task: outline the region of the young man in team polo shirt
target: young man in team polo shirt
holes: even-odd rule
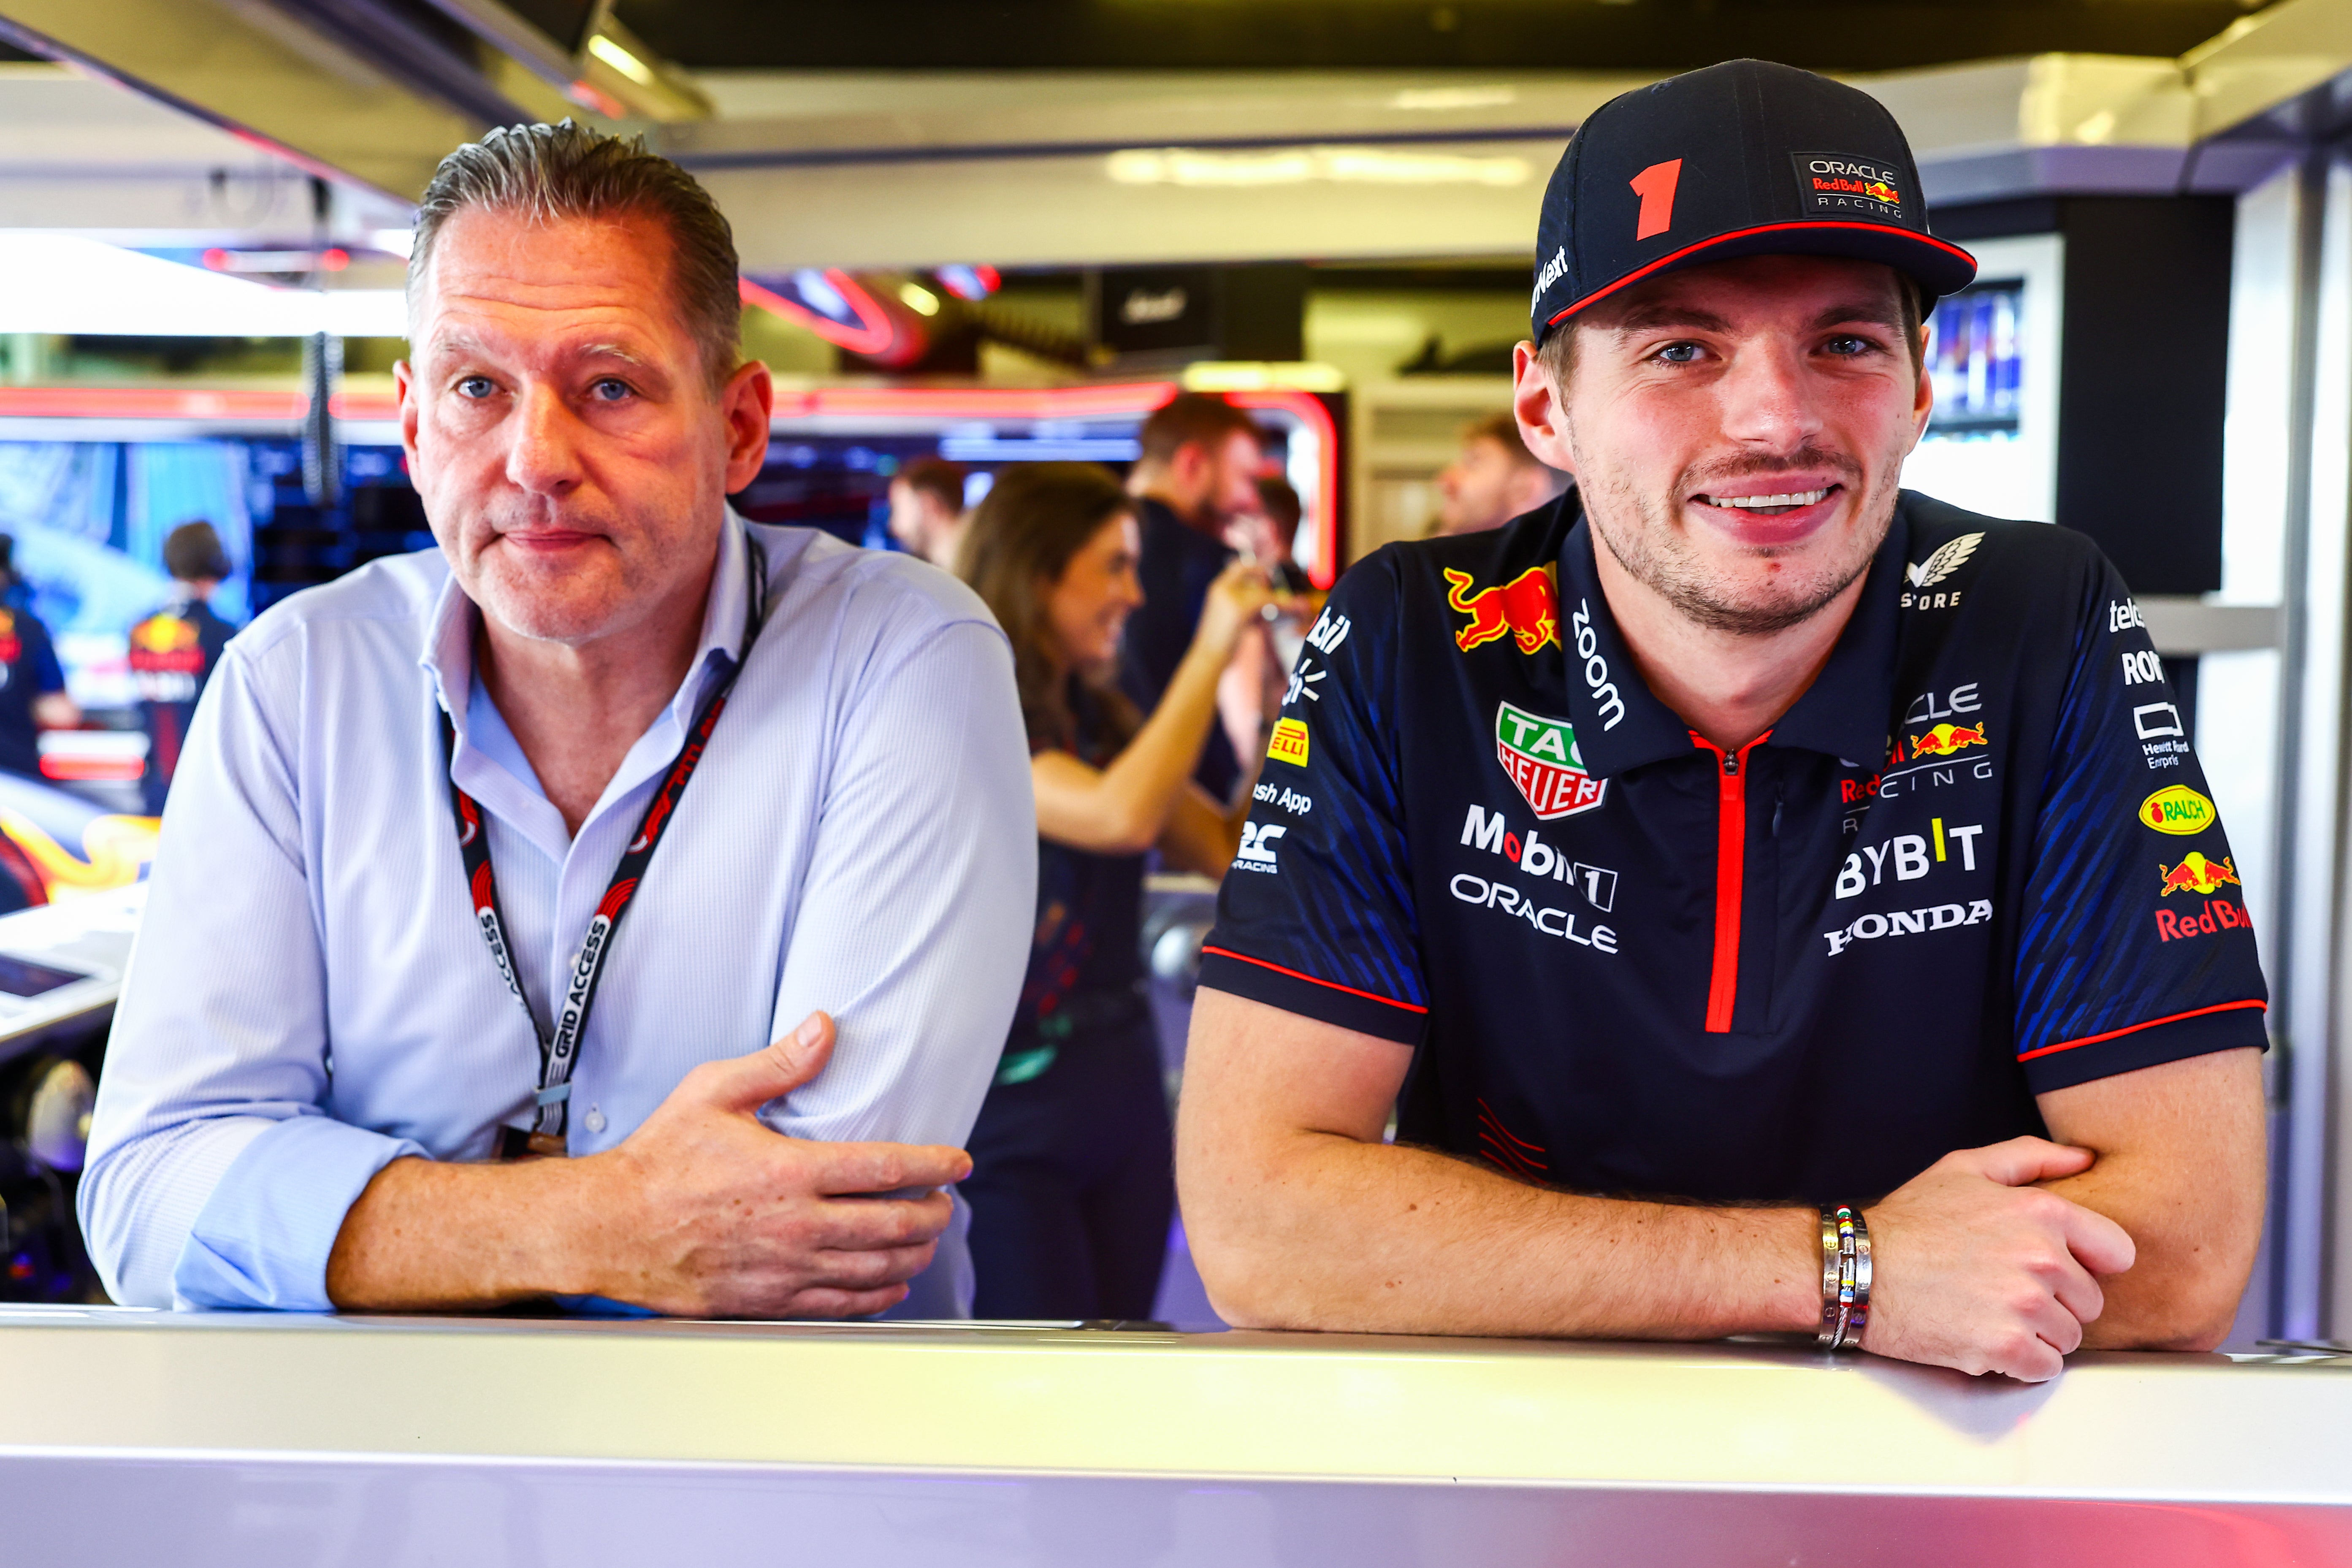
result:
[[[1202,974],[1179,1133],[1179,1180],[1192,1247],[1219,1310],[1240,1324],[1396,1331],[1680,1338],[1789,1329],[1901,1359],[2046,1379],[2077,1346],[2210,1348],[2227,1333],[2255,1252],[2263,1205],[2263,984],[2233,864],[2174,700],[2125,586],[2087,540],[2059,528],[1978,518],[1897,487],[1930,408],[1922,313],[1975,275],[1971,258],[1927,234],[1908,146],[1886,112],[1861,92],[1790,68],[1742,60],[1619,98],[1580,128],[1546,195],[1532,328],[1517,356],[1517,415],[1531,451],[1578,478],[1570,497],[1491,534],[1391,547],[1349,574],[1308,645],[1250,836],[1259,875],[1229,878]]]

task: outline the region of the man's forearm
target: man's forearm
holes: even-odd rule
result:
[[[1809,1330],[1819,1321],[1818,1219],[1809,1209],[1723,1209],[1580,1196],[1531,1187],[1445,1155],[1329,1134],[1298,1134],[1263,1163],[1255,1195],[1235,1189],[1231,1204],[1188,1189],[1186,1211],[1196,1257],[1220,1313],[1244,1326],[1365,1331],[1699,1340],[1743,1331]]]
[[[422,1310],[484,1308],[554,1293],[588,1293],[595,1289],[586,1258],[594,1226],[593,1205],[583,1203],[583,1161],[548,1160],[497,1164],[458,1163],[408,1158],[392,1162],[377,1173],[348,1212],[327,1264],[328,1296],[340,1310]]]
[[[2084,1349],[2212,1350],[2227,1336],[2250,1273],[2262,1224],[2259,1193],[2252,1199],[2251,1217],[2241,1226],[2214,1226],[2203,1213],[2186,1213],[2173,1199],[2179,1175],[2162,1158],[2137,1152],[2106,1156],[2082,1175],[2046,1184],[2051,1191],[2117,1222],[2133,1238],[2137,1255],[2129,1271],[2100,1279],[2105,1307],[2097,1320],[2084,1326]]]
[[[2040,1108],[2054,1139],[2093,1151],[2096,1161],[2083,1173],[2047,1184],[2052,1191],[2118,1223],[2133,1238],[2137,1258],[2127,1272],[2101,1278],[2105,1309],[2085,1331],[2085,1348],[2210,1350],[2227,1335],[2260,1244],[2266,1178],[2265,1116],[2260,1053],[2249,1047],[2189,1058],[2040,1095]]]

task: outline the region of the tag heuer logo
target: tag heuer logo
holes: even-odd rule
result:
[[[1497,755],[1501,764],[1540,820],[1549,820],[1590,810],[1602,805],[1606,782],[1591,778],[1584,769],[1572,726],[1567,721],[1529,713],[1506,701],[1499,704],[1496,718]]]

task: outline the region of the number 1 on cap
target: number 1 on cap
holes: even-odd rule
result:
[[[1677,159],[1648,166],[1628,183],[1642,198],[1637,225],[1637,242],[1664,232],[1671,226],[1672,214],[1682,161]]]

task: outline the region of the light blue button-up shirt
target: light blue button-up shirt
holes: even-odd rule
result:
[[[838,1047],[819,1078],[761,1112],[777,1131],[809,1139],[962,1144],[991,1079],[1021,984],[1034,908],[1034,805],[1008,645],[977,597],[950,577],[907,557],[856,551],[811,531],[746,525],[729,513],[695,665],[572,837],[475,676],[471,650],[477,615],[436,550],[378,563],[275,606],[232,643],[206,688],[170,796],[147,906],[110,1040],[79,1202],[93,1259],[116,1301],[153,1307],[326,1309],[325,1264],[346,1212],[378,1169],[401,1155],[473,1161],[489,1156],[501,1124],[528,1125],[539,1064],[533,1027],[499,977],[474,919],[449,808],[452,779],[482,805],[519,976],[541,1018],[551,1017],[588,920],[710,681],[740,654],[747,618],[748,531],[767,552],[769,617],[609,955],[572,1082],[570,1150],[590,1154],[623,1141],[698,1063],[751,1052],[820,1007],[838,1018]],[[959,1225],[900,1313],[968,1313],[969,1268]],[[438,713],[446,705],[458,738],[446,764]]]

